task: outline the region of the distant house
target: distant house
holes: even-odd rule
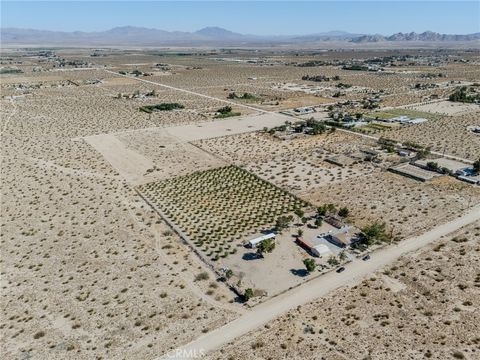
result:
[[[274,239],[275,241],[275,234],[271,233],[264,235],[251,240],[249,240],[249,246],[252,248],[256,248],[257,245],[262,242],[269,239]]]

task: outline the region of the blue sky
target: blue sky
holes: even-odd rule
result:
[[[207,26],[219,26],[236,32],[265,35],[308,34],[336,30],[341,30],[359,33],[372,33],[389,34],[397,32],[422,31],[429,30],[445,33],[453,33],[460,34],[480,32],[480,1],[359,1],[219,1],[215,2],[203,1],[151,1],[147,2],[135,1],[2,1],[1,27],[15,27],[65,31],[102,31],[118,26],[133,25],[167,30],[194,31]]]

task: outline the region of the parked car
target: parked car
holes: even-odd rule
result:
[[[369,254],[365,255],[362,259],[363,261],[367,261],[371,259],[369,258],[371,258]]]
[[[337,269],[336,272],[339,273],[343,272],[345,269],[345,267],[341,267]]]

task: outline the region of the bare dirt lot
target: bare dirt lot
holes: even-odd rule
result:
[[[303,194],[315,204],[334,203],[344,204],[352,210],[351,220],[361,227],[373,221],[383,221],[387,223],[394,237],[400,239],[429,229],[434,224],[438,224],[453,218],[461,211],[480,202],[480,189],[453,179],[445,178],[438,178],[428,183],[424,183],[385,171],[377,171],[363,177],[362,182],[355,178],[347,180],[341,183],[324,187]]]

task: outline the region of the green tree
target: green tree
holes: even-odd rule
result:
[[[480,172],[480,157],[478,160],[473,163],[473,171],[474,169],[475,174],[479,174]]]
[[[345,251],[344,250],[340,252],[338,257],[339,257],[340,260],[343,261],[347,259],[347,255]]]
[[[317,208],[317,215],[318,217],[322,217],[326,215],[327,211],[326,207],[324,206],[326,205],[323,205]]]
[[[244,293],[243,297],[246,302],[250,300],[253,296],[254,298],[254,293],[252,289],[251,288],[247,288]]]
[[[275,241],[272,239],[268,239],[261,242],[257,245],[257,253],[263,256],[264,253],[271,253],[275,248]]]
[[[344,218],[348,217],[349,213],[349,209],[347,207],[343,207],[338,211],[338,215],[343,218]]]
[[[296,208],[294,211],[295,215],[300,219],[304,216],[304,211],[300,208]]]
[[[316,267],[316,264],[314,260],[310,258],[308,258],[303,261],[303,262],[305,266],[307,271],[310,273],[314,271]]]
[[[301,237],[303,234],[303,230],[301,229],[299,229],[297,233],[298,237]]]
[[[428,169],[434,171],[438,171],[439,169],[438,163],[433,161],[428,161],[426,165]]]
[[[384,223],[380,223],[376,222],[372,224],[367,226],[362,229],[362,234],[363,232],[365,242],[367,245],[371,245],[377,242],[383,242],[389,239],[389,237],[386,233],[386,224]]]
[[[291,219],[290,217],[286,216],[280,216],[277,220],[275,226],[275,228],[279,231],[281,231],[285,229],[290,225]]]
[[[322,218],[319,217],[315,219],[315,226],[320,227],[322,226],[323,222]]]
[[[232,112],[232,107],[230,106],[226,106],[224,107],[223,107],[217,110],[218,113],[222,114],[226,114]]]

